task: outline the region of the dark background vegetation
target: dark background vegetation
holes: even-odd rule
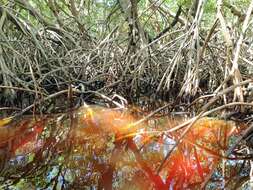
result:
[[[153,109],[165,103],[188,103],[200,96],[216,93],[234,85],[240,86],[223,96],[219,103],[220,105],[235,101],[249,102],[252,86],[248,80],[252,78],[253,71],[252,58],[252,26],[250,1],[223,1],[171,1],[167,0],[159,1],[148,0],[144,1],[105,1],[41,0],[32,1],[21,0],[9,1],[1,0],[0,14],[1,18],[0,27],[1,32],[0,51],[0,100],[1,106],[13,111],[25,108],[34,103],[38,105],[43,101],[43,106],[39,106],[38,110],[51,112],[50,105],[58,105],[57,100],[66,98],[68,89],[72,88],[80,92],[74,95],[89,103],[100,103],[103,95],[110,97],[116,94],[128,100],[128,104],[145,105],[149,102]],[[248,81],[241,85],[241,81]]]

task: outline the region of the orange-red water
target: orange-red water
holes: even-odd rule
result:
[[[219,164],[228,148],[229,138],[237,135],[238,129],[233,122],[207,118],[202,118],[193,125],[182,141],[178,142],[185,128],[171,132],[173,128],[189,118],[175,117],[152,118],[136,125],[137,120],[141,119],[127,111],[111,109],[95,106],[82,108],[70,113],[47,116],[25,117],[15,121],[5,122],[0,128],[0,177],[4,178],[1,186],[8,187],[3,181],[10,180],[9,188],[19,184],[21,179],[34,188],[45,188],[45,186],[59,186],[63,189],[94,187],[101,189],[187,189],[197,189],[203,187],[212,173],[214,168],[219,169]],[[21,157],[27,159],[21,164],[9,164]],[[48,178],[54,170],[58,171],[54,177]],[[177,142],[176,149],[170,152]],[[160,171],[161,163],[164,163]],[[33,169],[33,173],[28,172]],[[67,180],[63,178],[72,178]]]

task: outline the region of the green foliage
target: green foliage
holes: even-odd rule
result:
[[[192,5],[193,1],[191,0],[178,0],[177,3],[179,5],[181,5],[187,8],[188,8]],[[171,3],[175,4],[174,3],[176,2],[172,0]]]

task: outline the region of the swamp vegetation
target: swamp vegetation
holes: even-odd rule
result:
[[[0,189],[102,189],[106,190],[115,189],[162,189],[253,189],[253,26],[253,1],[247,0],[111,0],[0,0]]]

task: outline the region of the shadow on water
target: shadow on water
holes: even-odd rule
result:
[[[237,165],[246,164],[241,160],[237,161],[235,156],[228,159],[235,160],[231,163],[226,165],[227,175],[226,184],[222,184],[222,168],[220,164],[225,156],[224,152],[228,149],[229,143],[237,134],[240,129],[234,123],[216,119],[204,118],[198,120],[172,153],[170,151],[182,134],[184,129],[168,132],[168,131],[188,118],[172,117],[153,118],[137,125],[133,125],[139,119],[129,112],[94,106],[79,109],[70,113],[32,117],[25,116],[19,120],[3,122],[0,128],[0,184],[2,189],[131,189],[197,189],[205,187],[210,189],[214,187],[221,188],[232,180],[234,175],[240,172]],[[163,167],[159,168],[164,161]]]

